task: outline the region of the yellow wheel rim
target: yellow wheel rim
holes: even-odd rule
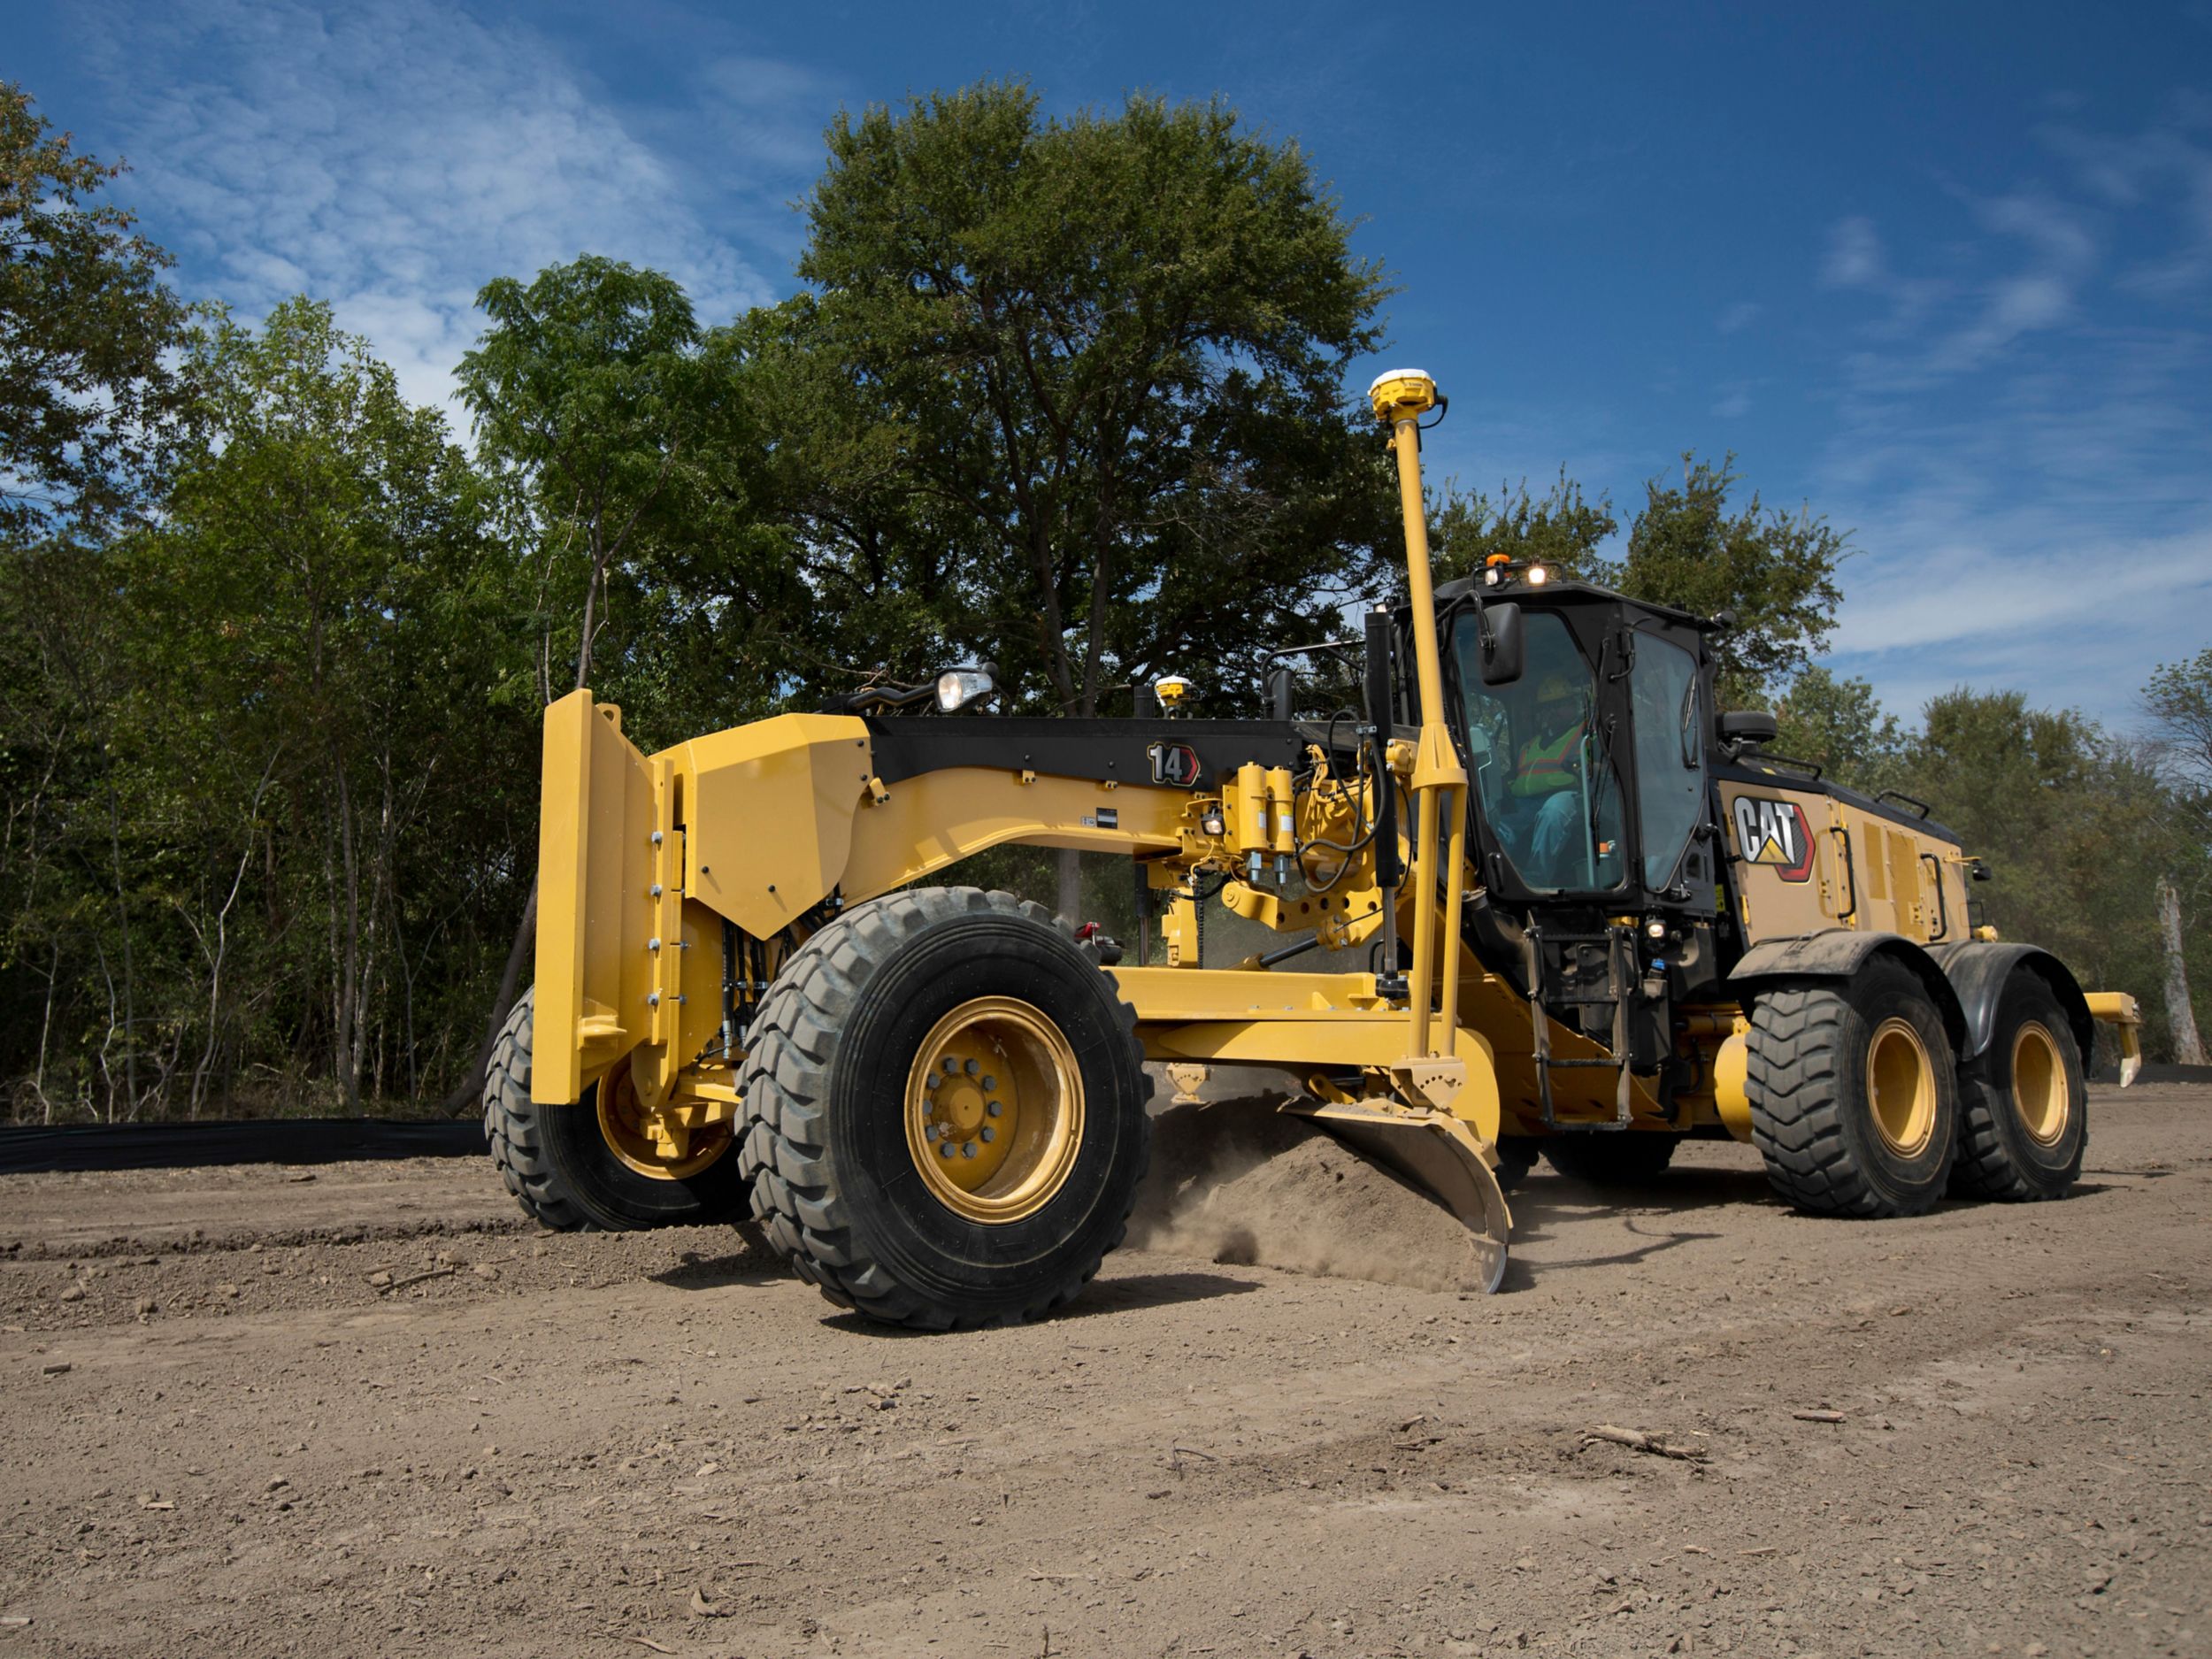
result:
[[[1057,1026],[1035,1008],[1013,997],[984,997],[962,1003],[941,1018],[922,1042],[911,1066],[905,1092],[904,1121],[910,1155],[933,1195],[958,1215],[981,1224],[1006,1224],[1036,1213],[1061,1190],[1074,1165],[1083,1133],[1086,1098],[1073,1049]]]
[[[628,1065],[625,1063],[600,1082],[596,1091],[598,1121],[606,1144],[622,1164],[649,1178],[668,1180],[686,1179],[712,1164],[727,1151],[733,1141],[732,1127],[725,1121],[689,1131],[679,1119],[646,1113],[640,1104]]]
[[[1916,1027],[1904,1018],[1893,1017],[1882,1022],[1872,1033],[1868,1050],[1867,1088],[1875,1126],[1888,1148],[1901,1157],[1918,1156],[1929,1145],[1936,1125],[1937,1083],[1931,1058]]]
[[[2026,1133],[2039,1145],[2052,1146],[2063,1137],[2071,1112],[2070,1087],[2060,1051],[2049,1030],[2039,1022],[2025,1022],[2016,1033],[2011,1061],[2012,1099]]]

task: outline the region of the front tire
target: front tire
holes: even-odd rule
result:
[[[1762,994],[1755,1006],[1747,1046],[1746,1090],[1752,1113],[1753,1136],[1777,1194],[1808,1213],[1868,1217],[1920,1215],[1943,1196],[1956,1147],[1959,1096],[1953,1053],[1939,1012],[1917,978],[1901,964],[1877,957],[1847,980],[1786,987]]]
[[[486,1076],[483,1096],[485,1133],[503,1182],[524,1210],[544,1226],[556,1231],[626,1231],[672,1225],[729,1225],[747,1219],[745,1179],[725,1133],[720,1149],[704,1148],[665,1175],[649,1174],[635,1166],[649,1160],[621,1128],[624,1115],[598,1110],[604,1079],[588,1087],[582,1102],[544,1107],[531,1101],[534,988],[520,996],[500,1033]]]
[[[970,887],[902,891],[860,906],[816,933],[782,971],[756,1019],[740,1081],[749,1125],[741,1151],[757,1216],[773,1247],[832,1302],[885,1322],[940,1331],[1038,1318],[1072,1298],[1120,1240],[1149,1155],[1148,1079],[1130,1010],[1108,975],[1038,905]]]
[[[2087,1139],[2085,1077],[2077,1041],[2055,995],[2042,979],[2016,972],[2001,995],[1988,1049],[1961,1070],[1962,1114],[1959,1152],[1951,1183],[1960,1194],[2009,1202],[2041,1201],[2064,1196],[2079,1177]]]

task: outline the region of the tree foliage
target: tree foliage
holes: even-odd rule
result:
[[[2188,661],[2158,666],[2144,689],[2144,705],[2160,729],[2162,753],[2182,778],[2198,789],[2212,791],[2212,648],[2207,648]]]
[[[1881,708],[1871,683],[1859,677],[1839,679],[1824,667],[1812,666],[1800,672],[1775,706],[1779,729],[1775,751],[1820,766],[1824,775],[1870,795],[1901,786],[1911,739],[1894,715]]]
[[[414,1088],[449,1064],[456,1016],[466,1026],[488,941],[482,925],[526,879],[535,746],[524,722],[486,718],[510,649],[508,573],[489,532],[485,487],[434,411],[409,408],[364,342],[335,330],[326,307],[294,301],[257,331],[225,323],[194,342],[191,369],[204,396],[199,438],[180,456],[161,518],[96,551],[13,561],[4,634],[12,652],[10,769],[35,783],[11,829],[17,960],[48,967],[32,981],[42,1041],[28,1087],[38,1101],[114,1117],[202,1105],[257,1060],[292,1080],[319,1079],[334,1105]]]
[[[1757,492],[1738,508],[1730,500],[1740,481],[1731,455],[1717,466],[1686,451],[1678,486],[1663,475],[1647,484],[1647,503],[1632,525],[1624,557],[1595,565],[1594,579],[1631,596],[1663,603],[1709,618],[1731,612],[1734,625],[1718,638],[1723,707],[1764,707],[1782,681],[1808,664],[1829,635],[1842,595],[1834,578],[1847,549],[1847,537],[1805,506],[1793,514],[1766,508]]]
[[[1371,580],[1388,524],[1386,473],[1342,391],[1346,361],[1377,345],[1378,273],[1349,253],[1348,225],[1300,150],[1249,134],[1228,108],[1133,98],[1117,115],[1047,119],[1025,86],[986,83],[839,119],[829,132],[830,167],[808,203],[809,243],[798,271],[818,291],[784,310],[776,342],[806,394],[783,430],[815,456],[808,483],[819,580],[826,588],[879,588],[887,568],[907,578],[902,605],[878,611],[888,643],[996,658],[1020,703],[1088,714],[1130,679],[1180,668],[1206,692],[1248,678],[1256,648],[1329,633],[1336,603]]]
[[[1525,478],[1516,486],[1502,487],[1495,500],[1479,493],[1464,493],[1450,481],[1429,503],[1433,577],[1440,582],[1479,570],[1488,555],[1503,554],[1514,560],[1541,564],[1563,575],[1594,580],[1604,565],[1601,547],[1618,528],[1609,499],[1590,500],[1563,469],[1541,497],[1532,494]]]
[[[125,167],[74,153],[67,134],[56,136],[19,86],[0,81],[0,536],[87,534],[142,502],[188,406],[186,388],[167,358],[182,339],[188,310],[161,280],[170,257],[133,230],[134,217],[98,195]]]

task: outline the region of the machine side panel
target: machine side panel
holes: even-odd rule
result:
[[[868,790],[872,770],[868,728],[855,716],[784,715],[690,741],[667,754],[685,782],[686,893],[757,938],[771,937],[826,896],[844,879],[851,848],[854,817]]]
[[[1010,842],[1144,856],[1176,850],[1191,795],[1177,787],[1125,787],[1105,781],[979,767],[958,767],[908,777],[864,802],[851,826],[849,857],[841,885],[848,902],[856,902],[893,889],[988,848]]]
[[[1966,861],[1954,841],[1814,787],[1792,787],[1778,776],[1755,783],[1724,777],[1718,784],[1735,902],[1747,944],[1839,928],[1886,932],[1925,946],[1967,938]]]

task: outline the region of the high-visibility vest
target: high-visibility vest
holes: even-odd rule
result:
[[[1571,759],[1583,735],[1584,722],[1579,721],[1549,742],[1532,738],[1520,750],[1517,770],[1509,789],[1513,795],[1523,797],[1548,794],[1571,787],[1576,780]]]

